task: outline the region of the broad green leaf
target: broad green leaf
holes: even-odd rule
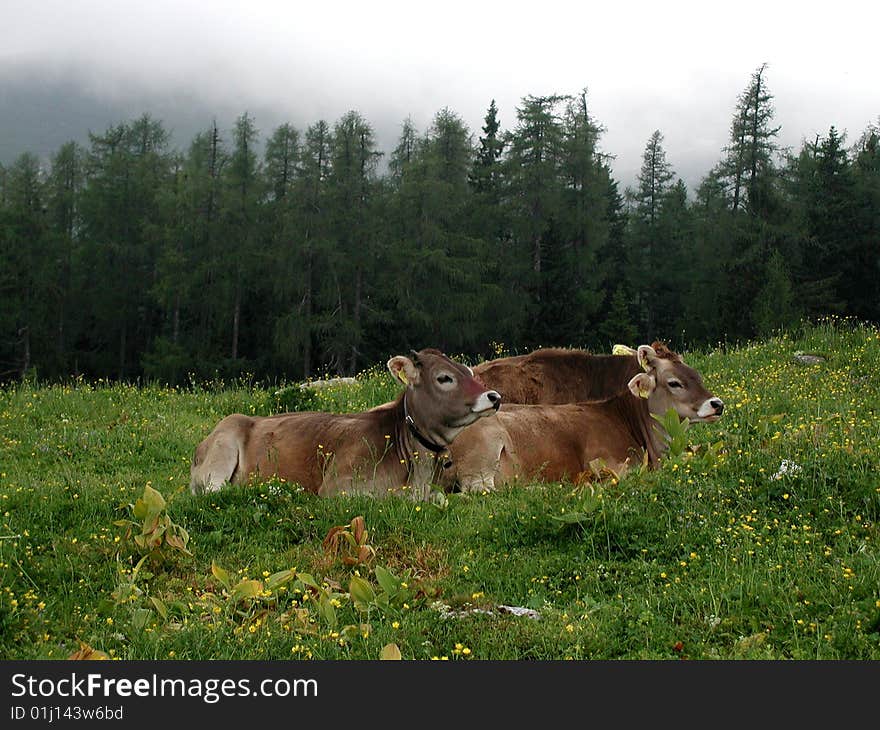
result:
[[[297,574],[297,579],[304,584],[313,588],[319,589],[320,587],[315,580],[312,575],[308,573],[301,572]]]
[[[156,609],[158,613],[163,619],[167,619],[168,612],[167,608],[162,600],[155,596],[151,596],[150,600]]]
[[[148,507],[146,503],[139,497],[135,502],[132,508],[132,513],[137,520],[142,520],[147,517],[148,511]]]
[[[285,570],[274,573],[266,579],[266,584],[267,588],[274,590],[293,579],[296,575],[295,570]]]
[[[152,511],[159,512],[166,507],[166,503],[160,492],[150,486],[146,486],[142,498],[146,505]]]
[[[337,624],[337,619],[335,607],[333,606],[331,596],[326,593],[322,593],[319,604],[320,611],[322,616],[326,622],[331,628],[335,628]]]
[[[401,651],[396,643],[390,643],[383,647],[380,653],[379,660],[402,660]]]
[[[144,521],[142,529],[142,535],[149,535],[160,529],[160,521],[158,515],[154,516],[148,516]]]
[[[135,566],[132,572],[132,582],[136,579],[140,571],[148,556],[144,555],[138,562]]]
[[[212,561],[211,571],[214,577],[225,587],[229,590],[231,589],[231,582],[229,574],[227,571]]]
[[[139,519],[149,520],[158,515],[166,506],[165,500],[159,492],[151,487],[146,486],[143,495],[137,499],[133,508],[133,515]]]
[[[352,599],[356,607],[360,610],[365,610],[368,605],[375,600],[376,596],[375,592],[371,585],[364,579],[358,576],[352,576],[349,587],[349,591]]]
[[[262,581],[251,579],[241,579],[233,588],[231,594],[233,601],[238,601],[247,598],[255,598],[260,596],[264,589]]]
[[[135,610],[132,612],[131,623],[133,628],[138,631],[143,630],[152,614],[151,610],[147,608],[140,608]]]
[[[377,580],[381,588],[388,594],[393,595],[399,591],[400,587],[400,580],[386,569],[377,565],[374,570]]]

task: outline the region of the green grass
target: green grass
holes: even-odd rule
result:
[[[64,659],[85,643],[118,659],[375,659],[389,642],[398,645],[404,658],[495,659],[731,659],[880,659],[880,564],[878,560],[880,335],[876,329],[849,321],[831,320],[746,346],[685,354],[728,408],[719,424],[693,426],[686,434],[697,455],[667,461],[660,470],[605,483],[595,492],[569,484],[523,485],[484,495],[450,495],[446,504],[352,497],[321,499],[279,481],[194,497],[187,488],[191,451],[221,417],[234,411],[264,414],[291,404],[273,390],[247,385],[174,388],[78,383],[68,386],[17,385],[0,391],[0,655],[8,659]],[[120,525],[148,484],[163,493],[170,520],[188,530],[190,555],[165,546],[146,559],[131,588],[132,571],[142,554]],[[360,375],[358,386],[320,393],[314,407],[332,411],[361,410],[393,398],[395,385],[381,367]],[[375,559],[353,567],[321,548],[329,529],[347,523],[363,514]],[[263,581],[262,594],[234,601],[212,570],[212,563],[229,573],[233,584],[245,578]],[[355,605],[348,591],[355,571],[368,581],[380,598]],[[266,576],[289,569],[315,577],[317,591],[298,578],[268,591]],[[384,567],[407,586],[384,598],[373,568]],[[535,608],[540,619],[499,613],[499,604]],[[805,366],[792,359],[797,350],[823,354],[827,362]],[[798,472],[773,479],[784,459],[798,464]],[[706,447],[720,441],[724,444],[715,458]],[[443,617],[438,602],[460,613]]]

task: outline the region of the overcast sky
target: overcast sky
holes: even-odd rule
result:
[[[852,143],[880,114],[877,39],[880,4],[842,0],[833,3],[703,2],[512,2],[290,2],[203,0],[0,0],[0,86],[24,80],[33,87],[70,87],[138,115],[158,99],[173,100],[159,106],[161,119],[173,128],[178,121],[167,116],[206,113],[201,129],[210,124],[210,113],[251,111],[264,138],[282,120],[302,128],[322,117],[331,123],[353,108],[373,124],[381,150],[390,152],[405,116],[424,131],[439,108],[448,107],[460,115],[477,138],[490,100],[496,99],[503,128],[513,128],[517,106],[524,96],[587,91],[592,116],[606,128],[601,149],[614,156],[613,171],[624,186],[633,183],[647,139],[656,128],[664,134],[668,161],[691,187],[718,161],[727,138],[737,95],[748,85],[751,74],[765,61],[782,144],[796,146],[835,125]],[[88,130],[71,130],[62,103],[43,113],[42,126],[64,125],[71,136],[84,136]]]

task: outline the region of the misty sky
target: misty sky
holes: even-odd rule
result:
[[[236,115],[249,110],[264,138],[281,122],[289,121],[302,129],[322,117],[331,123],[353,108],[374,126],[380,150],[390,152],[407,115],[424,132],[437,110],[448,106],[468,124],[476,140],[491,98],[496,100],[503,129],[513,128],[517,106],[524,96],[587,91],[592,115],[605,129],[601,150],[616,157],[611,166],[623,186],[633,184],[647,139],[656,128],[664,134],[668,161],[691,188],[721,157],[737,97],[761,63],[768,63],[765,77],[773,95],[781,144],[795,147],[836,125],[853,142],[880,114],[876,37],[880,4],[842,0],[835,3],[705,2],[486,2],[280,2],[77,0],[0,0],[0,24],[5,30],[0,52],[0,121],[82,140],[88,130],[73,127],[87,122],[93,132],[148,111],[179,132],[207,128],[214,116],[229,126]],[[26,87],[49,97],[13,95],[3,89]],[[130,117],[101,119],[105,109],[129,111]],[[79,98],[79,118],[65,105]],[[91,117],[81,114],[84,103],[94,112]],[[174,143],[185,147],[191,135]]]

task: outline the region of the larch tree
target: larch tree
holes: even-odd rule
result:
[[[376,242],[370,214],[376,188],[376,171],[380,154],[376,148],[373,129],[359,113],[350,110],[334,126],[331,145],[331,165],[328,180],[328,187],[334,254],[328,263],[332,271],[337,292],[337,323],[332,330],[325,331],[324,340],[339,370],[354,373],[361,362],[365,311],[370,295],[370,274],[375,264]]]
[[[72,321],[75,316],[72,298],[72,289],[75,263],[78,259],[78,252],[80,223],[79,199],[84,184],[83,161],[83,151],[75,142],[68,142],[61,146],[52,159],[46,190],[47,208],[53,241],[53,253],[58,263],[53,284],[54,295],[57,305],[56,316],[56,369],[61,372],[69,371],[68,345],[72,337]]]
[[[391,200],[391,210],[394,227],[390,264],[398,282],[392,307],[403,313],[401,325],[405,339],[413,347],[463,348],[474,344],[484,323],[475,314],[482,298],[484,256],[482,239],[471,234],[468,223],[468,209],[471,192],[467,179],[474,159],[470,132],[460,117],[446,108],[436,114],[428,131],[420,141]]]
[[[192,141],[184,158],[181,181],[183,200],[181,241],[184,250],[188,251],[184,276],[186,297],[184,307],[193,328],[189,345],[194,361],[200,365],[199,374],[210,376],[219,365],[219,361],[228,350],[227,328],[224,323],[227,310],[224,296],[219,296],[225,279],[223,220],[221,219],[223,181],[229,154],[215,121],[210,128],[197,134]]]
[[[37,157],[30,153],[24,153],[17,158],[7,172],[5,178],[0,235],[0,260],[4,261],[0,273],[0,323],[4,336],[0,343],[0,376],[24,378],[29,372],[34,362],[34,354],[45,338],[47,287],[52,278],[50,273],[54,263],[47,254],[48,235],[44,211],[45,189],[43,177]]]
[[[563,115],[563,138],[559,170],[562,187],[556,240],[551,243],[551,255],[547,256],[542,296],[544,319],[550,323],[547,334],[556,342],[581,342],[597,323],[597,316],[604,299],[608,268],[599,255],[606,249],[610,232],[610,223],[607,217],[609,184],[606,156],[599,150],[599,142],[604,130],[589,113],[586,94],[585,89],[576,97],[568,100]]]
[[[111,127],[102,135],[90,134],[90,148],[86,158],[86,185],[81,198],[85,265],[82,269],[82,279],[78,284],[90,301],[93,320],[87,326],[92,339],[82,357],[91,361],[90,349],[106,353],[90,364],[104,375],[114,372],[121,380],[137,365],[145,344],[154,337],[156,312],[150,291],[155,282],[158,241],[147,223],[158,218],[158,194],[168,175],[168,134],[161,122],[144,115],[133,122]],[[107,337],[116,341],[117,352],[114,364],[107,348]]]
[[[399,186],[407,168],[415,157],[419,143],[417,130],[411,117],[407,117],[402,123],[400,135],[398,141],[389,158],[389,176],[394,187]]]
[[[636,181],[636,188],[627,190],[627,197],[630,205],[629,216],[628,276],[630,289],[633,293],[633,302],[640,334],[648,338],[658,337],[655,331],[657,325],[658,293],[662,279],[659,270],[659,265],[666,242],[663,237],[666,230],[660,225],[661,213],[675,175],[673,168],[667,160],[663,142],[664,137],[659,130],[655,130],[646,144],[642,159],[642,165]]]
[[[542,295],[544,287],[545,252],[558,244],[558,232],[563,186],[560,167],[564,144],[564,130],[559,106],[570,100],[570,95],[526,96],[517,110],[516,126],[508,135],[504,174],[507,185],[507,213],[513,245],[508,275],[513,295],[521,298],[524,344],[541,345],[543,313]]]
[[[146,377],[168,382],[178,382],[191,364],[181,333],[183,314],[190,291],[190,279],[193,262],[192,240],[188,233],[186,216],[185,161],[182,155],[176,153],[170,156],[168,181],[160,188],[157,198],[158,216],[148,224],[152,234],[159,242],[155,265],[155,280],[151,289],[152,295],[162,314],[158,333],[151,341],[141,360]]]
[[[278,304],[277,315],[271,324],[274,349],[273,361],[279,369],[309,376],[311,359],[311,347],[310,316],[306,317],[303,312],[308,264],[304,256],[305,243],[303,234],[302,179],[305,161],[304,140],[297,129],[290,124],[282,124],[273,131],[266,144],[263,167],[267,200],[263,208],[265,223],[265,245],[272,261],[266,272],[267,280],[271,282],[272,300]]]
[[[726,154],[723,165],[724,174],[732,190],[732,207],[734,211],[739,209],[744,198],[749,215],[756,217],[765,217],[773,203],[773,189],[776,173],[774,156],[780,150],[776,140],[781,127],[772,125],[775,112],[773,101],[774,97],[770,92],[765,76],[767,66],[765,62],[752,75],[749,85],[739,96],[731,125],[730,144],[723,149]]]
[[[223,214],[225,239],[223,243],[230,299],[227,303],[231,308],[230,358],[233,362],[240,357],[240,343],[244,294],[258,278],[261,265],[266,264],[265,253],[259,246],[260,203],[263,198],[261,172],[257,146],[258,132],[250,115],[245,113],[236,119],[232,137],[232,147],[226,171]]]

